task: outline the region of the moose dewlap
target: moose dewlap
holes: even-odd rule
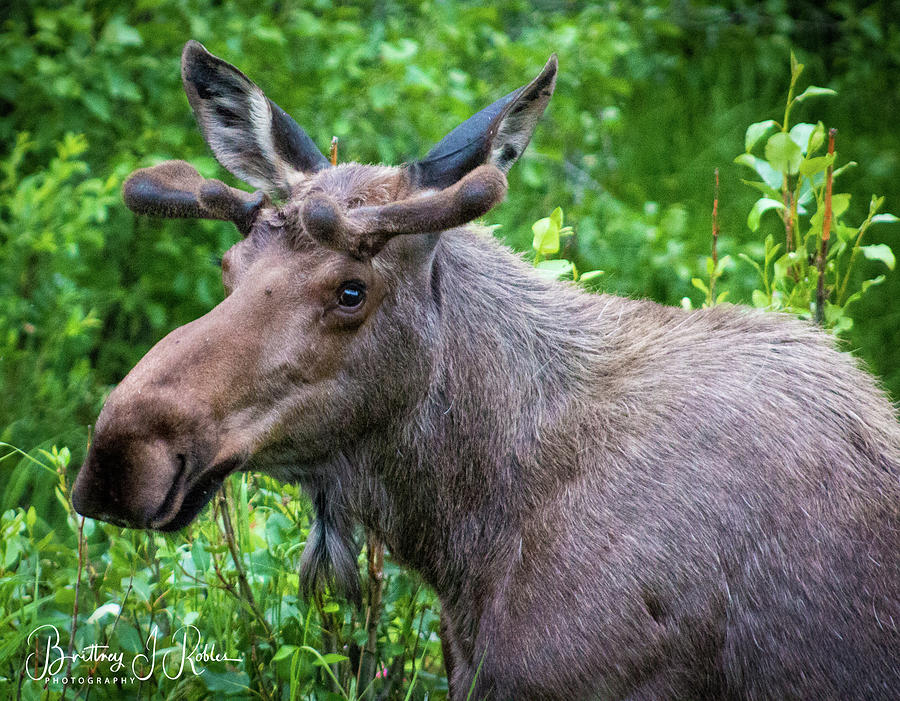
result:
[[[123,188],[129,208],[153,216],[232,220],[244,236],[222,259],[225,299],[207,314],[164,337],[133,369],[106,401],[72,498],[79,513],[130,527],[172,530],[188,525],[232,471],[255,470],[304,485],[318,513],[301,565],[308,586],[330,580],[353,597],[359,592],[353,528],[360,524],[380,536],[397,560],[419,571],[441,598],[443,646],[452,699],[890,699],[900,695],[900,432],[893,409],[869,377],[821,333],[802,322],[731,306],[688,312],[647,302],[585,293],[568,284],[547,282],[472,222],[503,200],[508,169],[523,152],[555,86],[555,56],[533,81],[492,104],[449,133],[421,160],[399,167],[350,164],[333,167],[298,125],[237,69],[189,41],[182,56],[183,85],[204,137],[222,166],[260,190],[251,194],[202,177],[179,160],[135,172]]]

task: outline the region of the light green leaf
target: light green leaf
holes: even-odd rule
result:
[[[834,219],[836,219],[846,211],[849,205],[851,197],[850,193],[838,193],[832,195],[832,214]]]
[[[592,270],[584,272],[580,275],[579,280],[582,283],[597,279],[604,274],[604,270]]]
[[[534,234],[533,241],[533,249],[541,255],[551,255],[559,252],[559,225],[553,221],[552,217],[546,217],[537,221],[531,226]]]
[[[550,216],[551,222],[555,225],[558,230],[561,230],[563,226],[563,211],[560,207],[556,207]]]
[[[770,119],[752,124],[747,128],[745,135],[745,149],[748,154],[762,137],[766,135],[769,131],[777,126],[776,122]]]
[[[692,285],[703,293],[708,296],[709,290],[705,282],[700,278],[695,277],[691,279]]]
[[[573,266],[571,262],[561,259],[553,259],[539,262],[535,267],[543,275],[551,279],[570,279],[572,276]]]
[[[832,176],[836,179],[839,175],[848,170],[857,166],[859,164],[854,161],[849,161],[849,162],[840,167],[835,169]]]
[[[762,290],[754,289],[751,295],[751,299],[754,307],[763,308],[770,306],[771,302],[771,298],[767,295]]]
[[[752,231],[757,231],[759,227],[762,214],[770,210],[775,209],[784,210],[785,206],[782,202],[768,198],[760,198],[753,206],[748,216],[747,222],[749,227]]]
[[[871,223],[891,223],[900,221],[900,218],[892,214],[888,213],[883,213],[872,216]]]
[[[723,271],[733,268],[733,258],[729,255],[723,255],[718,261],[714,271],[716,275],[721,275]]]
[[[873,244],[861,246],[860,249],[865,257],[870,260],[878,260],[882,262],[887,266],[889,270],[894,270],[895,264],[895,257],[890,247],[885,244]]]
[[[763,271],[759,263],[754,260],[744,253],[738,253],[738,257],[746,262],[750,264],[760,273]]]
[[[813,132],[810,136],[808,144],[806,146],[806,154],[810,155],[816,152],[822,145],[825,139],[825,128],[823,123],[819,120]]]
[[[823,156],[806,159],[800,164],[799,172],[803,175],[809,178],[818,173],[825,171],[829,165],[833,163],[834,159],[834,155]]]
[[[858,233],[858,228],[850,226],[846,226],[841,224],[838,224],[832,228],[833,231],[841,242],[847,243],[854,239]]]
[[[138,46],[142,44],[142,38],[139,32],[133,27],[126,23],[125,19],[120,15],[116,15],[108,21],[103,31],[103,40],[111,44],[123,46]]]
[[[752,181],[744,179],[740,179],[742,183],[755,189],[762,193],[764,195],[773,199],[777,199],[780,197],[780,193],[766,182]]]
[[[767,185],[776,190],[780,190],[782,183],[782,176],[767,162],[750,154],[745,153],[738,156],[734,159],[734,162],[751,168],[764,180]]]
[[[98,607],[87,619],[88,623],[95,623],[102,619],[106,615],[117,616],[121,610],[121,606],[116,603],[107,603]]]
[[[811,97],[830,96],[838,95],[836,91],[832,89],[815,86],[810,86],[794,99],[797,102],[801,102]]]
[[[765,158],[773,169],[784,174],[793,174],[797,172],[803,156],[801,148],[796,144],[789,134],[780,132],[771,136],[766,143],[765,152]]]
[[[816,124],[804,123],[798,123],[791,128],[789,133],[791,138],[794,142],[801,150],[805,154],[810,141],[811,136],[816,128]]]

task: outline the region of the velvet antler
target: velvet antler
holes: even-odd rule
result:
[[[194,167],[184,161],[174,160],[156,166],[135,171],[124,184],[123,191],[125,203],[134,212],[150,216],[170,218],[202,218],[232,221],[243,235],[248,234],[258,213],[269,201],[267,195],[261,191],[250,193],[229,186],[219,180],[203,178]]]
[[[301,214],[303,225],[312,236],[329,246],[347,251],[359,258],[374,256],[392,237],[400,234],[433,233],[463,225],[483,215],[502,200],[506,193],[507,181],[503,172],[494,165],[483,165],[473,170],[453,185],[437,192],[379,206],[363,206],[345,213],[327,196],[312,197],[304,204]]]

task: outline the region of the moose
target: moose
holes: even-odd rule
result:
[[[699,699],[894,699],[900,694],[900,430],[895,411],[871,378],[810,323],[731,305],[692,311],[582,290],[572,283],[546,280],[474,222],[504,199],[509,169],[526,148],[554,90],[558,64],[554,55],[535,79],[483,109],[451,131],[424,158],[396,167],[329,162],[299,125],[237,69],[191,40],[181,55],[183,84],[205,140],[222,166],[258,190],[252,194],[199,175],[189,163],[175,160],[134,172],[123,188],[127,207],[145,216],[231,220],[244,236],[221,260],[225,298],[204,316],[174,330],[155,345],[107,398],[72,495],[78,513],[124,526],[172,532],[191,522],[230,473],[251,470],[303,485],[317,513],[300,564],[307,587],[331,583],[352,598],[360,590],[354,529],[362,526],[381,539],[398,562],[419,572],[441,600],[441,637],[452,700]]]

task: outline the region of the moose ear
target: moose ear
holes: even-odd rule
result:
[[[301,127],[283,110],[269,100],[259,88],[235,67],[211,54],[198,42],[192,40],[185,45],[182,56],[182,79],[187,96],[204,137],[219,162],[237,177],[258,188],[284,196],[288,195],[293,185],[301,179],[303,174],[318,171],[330,164]]]
[[[479,165],[492,164],[506,174],[528,145],[537,122],[543,113],[554,91],[558,64],[556,54],[553,54],[539,75],[528,84],[512,92],[479,112],[455,128],[430,150],[425,158],[409,166],[414,181],[420,188],[445,188],[457,181]]]

